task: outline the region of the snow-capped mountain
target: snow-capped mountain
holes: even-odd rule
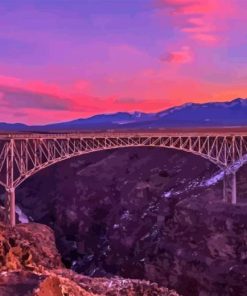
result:
[[[247,125],[247,99],[242,99],[238,98],[229,102],[213,102],[201,104],[193,103],[188,103],[181,106],[176,107],[157,113],[158,120],[155,121],[152,126],[178,126],[181,124],[187,126],[238,126]]]
[[[138,129],[157,128],[180,127],[199,127],[242,126],[247,126],[247,99],[238,98],[228,102],[213,102],[200,104],[198,103],[187,103],[183,105],[174,107],[157,113],[127,112],[119,112],[111,114],[101,114],[86,118],[77,119],[72,121],[51,124],[40,126],[29,126],[18,123],[14,124],[0,123],[0,131],[39,131],[92,130],[119,129]]]

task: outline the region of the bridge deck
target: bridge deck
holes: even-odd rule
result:
[[[220,128],[198,128],[192,129],[190,128],[170,129],[130,130],[117,130],[95,131],[83,131],[61,132],[4,132],[0,133],[0,140],[15,139],[23,139],[52,138],[50,139],[59,138],[81,138],[86,137],[86,138],[119,137],[177,137],[193,137],[220,136],[224,137],[231,136],[247,136],[247,127],[233,127],[235,128],[227,127]]]

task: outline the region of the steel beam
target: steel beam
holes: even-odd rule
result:
[[[236,177],[236,173],[228,173],[230,174],[225,173],[223,183],[223,195],[224,201],[228,203],[235,204],[237,203],[237,194]]]
[[[6,216],[5,221],[6,219],[6,224],[12,227],[14,227],[16,224],[16,215],[15,198],[15,188],[9,188],[7,189],[6,190],[6,201],[5,205],[6,209]]]
[[[6,216],[6,221],[9,226],[14,227],[16,223],[15,214],[15,198],[14,177],[14,141],[12,138],[9,142],[9,143],[6,160],[6,188],[5,186],[6,192],[6,200],[5,204]]]

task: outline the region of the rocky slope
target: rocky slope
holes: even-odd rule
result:
[[[80,296],[107,295],[111,296],[126,295],[151,295],[178,296],[178,294],[165,288],[158,287],[158,285],[145,281],[122,279],[124,278],[112,278],[108,279],[100,278],[91,278],[76,274],[75,272],[65,269],[61,262],[60,256],[55,246],[54,235],[51,229],[44,225],[33,223],[19,225],[14,229],[7,228],[0,223],[0,296]]]
[[[132,278],[147,279],[176,290],[184,296],[229,295],[247,295],[246,269],[247,259],[247,218],[246,214],[247,208],[246,165],[238,173],[238,194],[240,202],[236,207],[222,203],[222,182],[212,185],[217,178],[217,167],[202,158],[182,152],[159,148],[135,148],[100,152],[65,161],[42,171],[25,182],[17,191],[17,202],[26,215],[38,222],[47,224],[54,229],[58,247],[65,265],[78,272],[94,276],[110,276],[115,275]]]

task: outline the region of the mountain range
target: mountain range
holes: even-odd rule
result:
[[[0,122],[0,131],[57,131],[86,130],[129,129],[154,129],[188,127],[218,127],[225,126],[230,127],[243,126],[247,126],[247,99],[238,98],[231,101],[224,102],[194,103],[188,103],[159,112],[155,113],[129,112],[119,112],[112,114],[101,114],[86,118],[82,118],[66,122],[32,126],[19,123],[10,123]]]

